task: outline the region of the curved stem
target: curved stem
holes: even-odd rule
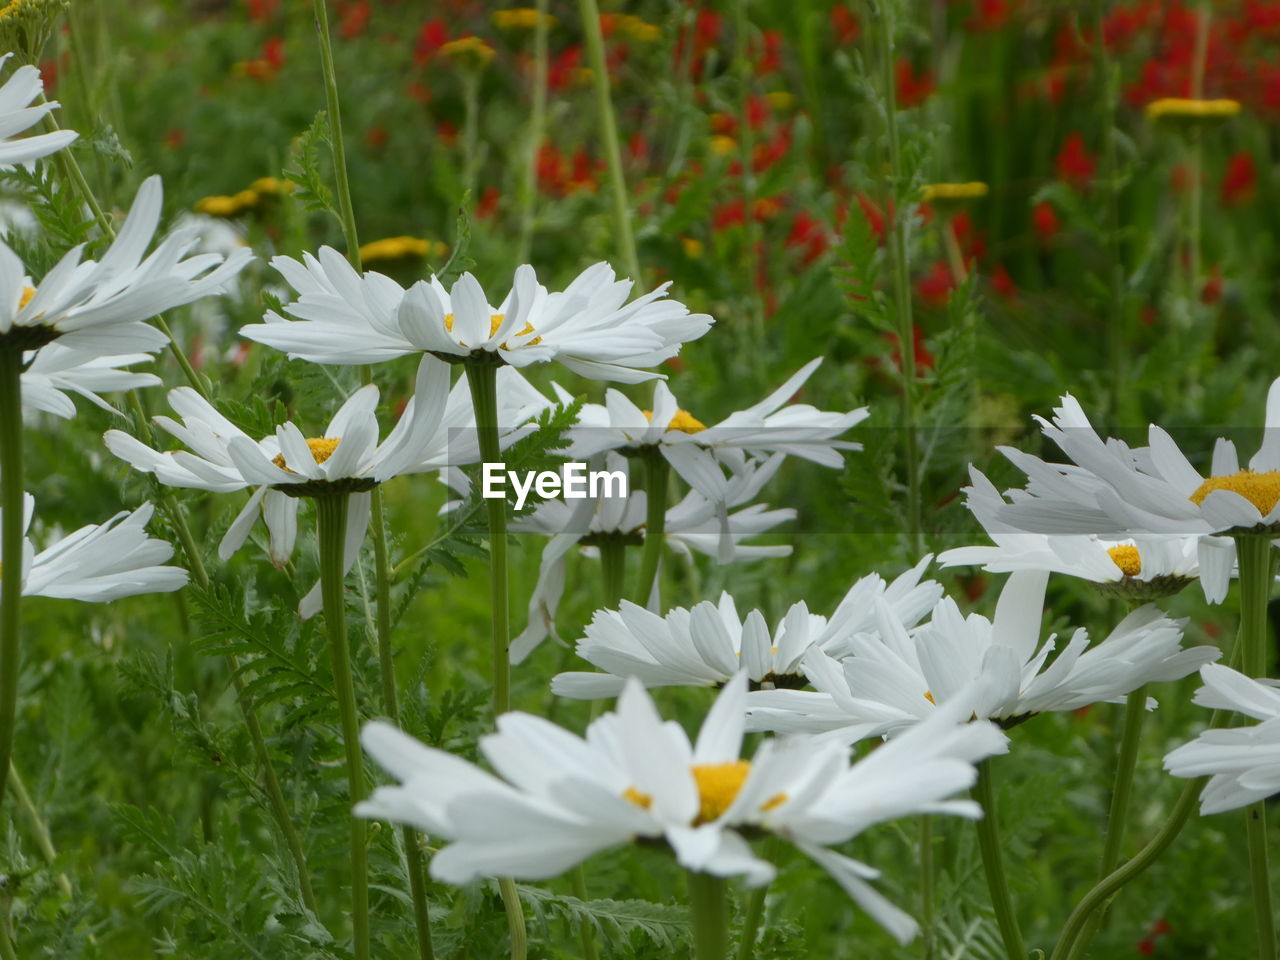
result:
[[[21,627],[20,608],[22,589],[24,513],[21,378],[23,351],[17,346],[0,346],[0,512],[0,673],[0,801],[3,800],[12,754],[15,727]]]
[[[665,542],[665,521],[668,494],[669,464],[657,448],[646,448],[643,457],[646,467],[646,493],[647,511],[641,568],[637,591],[632,600],[638,604],[647,605],[657,582],[660,561]]]
[[[28,792],[16,768],[11,761],[9,769],[9,776],[13,789],[13,795],[18,807],[26,817],[37,846],[47,863],[51,865],[56,861],[57,855],[48,828]],[[65,872],[59,872],[56,877],[56,882],[63,894],[69,899],[73,896],[72,886]]]
[[[318,519],[322,594],[331,663],[345,749],[349,799],[353,806],[364,798],[365,789],[362,752],[359,739],[359,721],[346,628],[346,615],[344,593],[344,547],[348,500],[347,493],[334,493],[314,498]],[[366,834],[366,820],[353,816],[350,820],[350,860],[354,953],[357,960],[370,960]]]
[[[727,881],[723,878],[690,870],[686,872],[688,884],[691,925],[695,960],[724,960],[729,950],[728,935]]]
[[[1146,710],[1145,686],[1130,693],[1126,700],[1123,727],[1119,746],[1114,783],[1107,822],[1107,829],[1101,864],[1100,879],[1104,879],[1112,872],[1119,861],[1127,817],[1142,728]],[[1092,916],[1079,938],[1071,956],[1075,958],[1083,955],[1101,923],[1104,914],[1100,911]]]
[[[991,760],[987,759],[977,765],[978,777],[973,793],[984,813],[976,823],[982,859],[997,921],[1009,960],[1026,960],[1027,953],[1019,927],[1003,864],[997,816],[995,791],[991,773]]]
[[[495,718],[510,709],[510,620],[508,588],[506,513],[507,505],[504,498],[485,499],[489,531],[489,558],[492,619],[493,703]],[[481,462],[505,464],[500,447],[496,382],[498,364],[483,358],[467,364],[467,373],[473,404]],[[522,906],[513,879],[499,877],[499,887],[507,916],[510,935],[512,960],[524,960],[527,949],[527,938]]]
[[[359,273],[362,267],[346,160],[338,89],[328,22],[326,0],[314,0],[313,6],[320,51],[325,90],[331,149],[335,168],[336,192],[348,259],[354,269]]]
[[[1264,677],[1268,671],[1269,635],[1267,609],[1275,574],[1275,553],[1268,535],[1249,534],[1236,537],[1240,590],[1240,627],[1238,640],[1245,674],[1253,678]],[[1276,960],[1274,916],[1271,899],[1266,829],[1266,803],[1258,802],[1245,809],[1255,923],[1259,960]]]
[[[621,258],[634,284],[640,287],[641,273],[632,229],[630,212],[614,110],[610,94],[610,89],[599,10],[596,0],[578,0],[590,68],[596,94],[598,118],[610,183],[615,225]]]

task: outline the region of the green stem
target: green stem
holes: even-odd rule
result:
[[[1107,822],[1107,830],[1101,862],[1100,879],[1105,879],[1115,868],[1120,859],[1141,735],[1146,709],[1146,691],[1144,686],[1130,693],[1126,700],[1123,725],[1118,752],[1115,776]],[[1102,921],[1103,911],[1092,916],[1080,936],[1072,953],[1072,958],[1083,956]]]
[[[2,802],[11,761],[16,716],[17,686],[20,657],[20,606],[22,593],[24,496],[23,485],[23,446],[21,392],[22,348],[15,346],[0,346],[0,527],[0,800]]]
[[[665,521],[668,494],[669,464],[658,449],[654,447],[645,449],[642,455],[646,468],[646,495],[647,511],[641,568],[636,593],[632,599],[637,603],[646,606],[657,581],[660,562],[665,542]]]
[[[587,923],[582,923],[580,930],[580,935],[584,960],[598,960],[599,954],[596,944],[594,929]],[[581,863],[570,870],[570,877],[573,893],[576,898],[585,903],[588,899],[584,868]]]
[[[694,960],[724,960],[729,950],[727,884],[724,878],[689,870],[687,874]]]
[[[533,36],[534,56],[533,87],[531,94],[531,104],[526,163],[523,177],[520,239],[517,262],[524,263],[528,258],[534,230],[537,198],[537,160],[544,135],[548,80],[548,0],[536,0],[537,21]]]
[[[1066,960],[1074,955],[1077,942],[1094,912],[1108,904],[1119,891],[1153,864],[1174,841],[1190,817],[1204,787],[1208,781],[1208,776],[1187,782],[1179,795],[1164,825],[1140,851],[1089,890],[1072,912],[1062,930],[1049,960]],[[1228,710],[1216,710],[1211,714],[1208,729],[1218,729],[1225,725],[1231,714]],[[1235,668],[1241,663],[1241,643],[1237,642],[1229,657],[1229,665]]]
[[[599,546],[602,568],[603,592],[603,604],[606,609],[617,609],[624,590],[626,564],[626,544],[618,540],[604,540]]]
[[[751,892],[743,918],[737,960],[753,960],[756,937],[764,915],[769,884],[765,884],[754,888]],[[781,838],[775,835],[767,841],[764,859],[775,862],[781,849]]]
[[[401,725],[392,643],[390,581],[384,514],[380,488],[372,490],[372,508],[371,521],[375,563],[376,627],[384,713],[397,726]],[[402,834],[420,960],[434,960],[434,946],[432,941],[423,858],[416,831],[405,825]]]
[[[504,498],[485,499],[489,532],[489,559],[492,620],[493,696],[494,716],[499,716],[510,709],[510,613],[509,609],[506,516],[507,505]],[[500,446],[496,382],[499,364],[486,355],[466,364],[466,368],[473,404],[481,462],[505,465]],[[523,910],[513,879],[499,877],[499,888],[508,920],[512,960],[526,960],[527,940]]]
[[[1003,864],[994,785],[991,772],[991,759],[986,759],[977,765],[978,776],[974,791],[974,797],[982,808],[983,816],[976,824],[982,859],[997,921],[1009,960],[1026,960],[1027,953],[1019,927]]]
[[[0,960],[19,960],[18,956],[11,940],[8,928],[9,924],[8,911],[6,910],[4,915],[0,915]]]
[[[464,112],[463,144],[464,148],[464,195],[474,204],[479,164],[479,135],[478,124],[480,107],[479,92],[481,78],[478,67],[467,66],[463,74]]]
[[[597,109],[610,184],[619,251],[624,265],[636,286],[641,285],[641,273],[633,234],[615,115],[611,97],[599,11],[596,0],[578,0],[588,56],[588,64],[592,72],[597,102]]]
[[[1240,623],[1238,643],[1241,648],[1244,673],[1254,678],[1267,676],[1270,649],[1267,609],[1276,570],[1276,555],[1269,535],[1245,534],[1235,536],[1240,584]],[[1266,829],[1266,802],[1258,802],[1247,807],[1245,812],[1259,960],[1276,960],[1274,916],[1271,899]]]
[[[896,81],[894,73],[894,18],[891,4],[881,2],[877,7],[882,33],[883,79],[889,160],[890,203],[886,204],[886,228],[889,232],[889,247],[893,263],[893,295],[902,373],[901,407],[903,454],[907,478],[907,502],[908,538],[914,554],[923,552],[920,463],[915,423],[917,377],[914,344],[914,328],[909,280],[909,263],[905,225],[908,211],[914,204],[903,203],[898,184],[901,168],[900,138],[897,124]]]
[[[936,908],[936,863],[934,858],[932,820],[931,815],[925,814],[919,817],[920,882],[921,886],[921,923],[923,956],[928,960],[934,956],[934,927]]]
[[[326,0],[314,0],[313,6],[320,51],[325,90],[331,147],[335,171],[336,191],[348,260],[358,273],[362,267],[347,167],[337,81],[328,22]]]
[[[27,819],[38,849],[48,864],[52,865],[56,860],[57,855],[47,826],[40,815],[17,770],[11,762],[9,769],[9,778],[13,788],[13,795],[17,805]],[[69,880],[65,872],[59,872],[56,881],[60,889],[69,900],[74,894]]]
[[[334,684],[344,743],[350,804],[354,805],[364,798],[365,788],[362,753],[359,737],[359,721],[346,628],[343,559],[349,494],[345,493],[331,493],[314,498],[318,518],[322,597]],[[350,819],[350,860],[354,953],[357,960],[370,959],[366,821],[353,815]]]

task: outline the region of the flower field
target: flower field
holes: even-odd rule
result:
[[[464,0],[11,0],[0,17],[0,960],[659,959],[1107,960],[1135,956],[1277,960],[1273,796],[1280,793],[1279,665],[1274,593],[1280,537],[1280,368],[1274,352],[1280,247],[1280,3],[1269,0],[794,0],[547,0],[511,9]]]

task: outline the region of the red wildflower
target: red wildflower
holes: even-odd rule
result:
[[[847,4],[837,3],[830,11],[830,23],[837,45],[842,46],[850,46],[855,44],[860,34],[860,22]]]
[[[1041,242],[1047,243],[1053,239],[1061,229],[1060,220],[1053,205],[1045,200],[1035,205],[1032,211],[1032,225]]]
[[[917,371],[917,375],[923,375],[924,370],[933,369],[935,362],[935,357],[925,346],[923,333],[918,324],[913,324],[913,352]],[[902,356],[899,347],[899,339],[896,332],[889,331],[884,334],[885,338],[892,347],[891,361],[894,367],[900,370],[902,365]]]
[[[280,4],[280,0],[248,0],[248,12],[250,19],[256,22],[266,22],[272,18]]]
[[[1208,277],[1204,281],[1201,292],[1201,302],[1207,305],[1217,304],[1222,298],[1224,287],[1224,282],[1219,265],[1215,265],[1210,268]]]
[[[366,132],[366,143],[370,152],[377,152],[382,150],[386,143],[388,138],[388,133],[385,127],[381,125],[375,125]]]
[[[414,56],[416,65],[423,66],[431,60],[434,55],[449,39],[448,31],[444,21],[439,18],[435,18],[423,24],[419,31],[416,43]]]
[[[495,186],[491,185],[485,188],[475,209],[475,217],[479,220],[484,220],[493,216],[498,210],[500,198],[500,190]]]
[[[185,131],[181,128],[170,128],[164,135],[163,141],[167,148],[175,150],[179,149],[185,144]]]
[[[984,257],[986,250],[985,235],[975,228],[969,211],[963,209],[952,217],[950,226],[953,231],[966,263]]]
[[[364,31],[371,14],[371,8],[368,0],[356,0],[356,2],[347,5],[342,9],[339,30],[340,36],[344,39],[353,39],[361,35]]]
[[[261,57],[271,68],[274,72],[278,72],[285,64],[284,39],[280,36],[274,36],[265,41],[262,48]]]
[[[926,274],[917,281],[916,292],[921,301],[930,306],[940,307],[945,305],[955,285],[954,278],[948,264],[944,261],[935,261]]]
[[[1011,14],[1011,9],[1007,0],[976,0],[974,11],[965,24],[966,28],[972,31],[996,31],[1002,29],[1007,23]]]
[[[926,70],[916,74],[912,64],[908,59],[902,58],[895,63],[896,89],[896,102],[900,110],[920,105],[935,91],[936,86],[932,73]]]
[[[747,122],[752,130],[759,130],[770,117],[770,109],[767,101],[761,96],[753,94],[748,96],[745,110]]]
[[[858,192],[855,198],[865,218],[879,243],[883,244],[885,238],[886,218],[884,213],[866,193]]]
[[[764,43],[764,49],[762,53],[758,53],[755,68],[756,74],[762,76],[778,72],[782,66],[783,37],[781,31],[774,29],[763,30],[762,38]]]
[[[1015,283],[1002,263],[998,263],[992,271],[990,280],[992,289],[1005,300],[1012,302],[1018,299],[1018,291]]]
[[[446,120],[442,120],[437,123],[437,136],[444,145],[451,148],[457,144],[459,133],[457,127],[452,123]]]
[[[582,50],[580,46],[574,44],[552,58],[548,66],[548,85],[551,90],[558,91],[576,84],[581,74],[582,66]]]
[[[1251,201],[1256,194],[1257,172],[1252,155],[1245,150],[1230,156],[1221,182],[1220,199],[1223,206],[1237,206]]]
[[[1076,187],[1084,186],[1092,179],[1096,164],[1095,156],[1086,149],[1083,137],[1080,132],[1069,133],[1055,161],[1055,165],[1058,178]]]
[[[827,249],[829,245],[828,235],[824,224],[804,211],[798,211],[793,219],[786,243],[788,247],[802,250],[801,258],[804,265],[809,265],[819,258]]]

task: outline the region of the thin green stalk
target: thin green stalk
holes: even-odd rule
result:
[[[468,66],[463,68],[464,116],[463,142],[464,152],[464,194],[474,203],[478,176],[479,160],[479,120],[480,104],[479,93],[481,76],[478,67]]]
[[[903,455],[907,478],[907,501],[908,539],[914,555],[923,552],[920,462],[915,424],[917,377],[914,346],[914,328],[909,280],[909,262],[906,239],[906,212],[896,196],[901,167],[901,148],[897,122],[896,83],[894,72],[894,18],[891,3],[881,2],[877,6],[881,29],[883,78],[889,160],[890,201],[885,208],[894,212],[886,219],[886,228],[889,232],[889,247],[893,263],[893,296],[902,374],[901,404]]]
[[[936,863],[934,858],[932,820],[931,815],[925,814],[919,817],[919,838],[922,947],[925,960],[931,960],[934,954],[934,928],[936,908]]]
[[[724,960],[729,950],[727,884],[724,878],[689,870],[686,874],[688,885],[694,960]]]
[[[596,0],[578,0],[588,56],[588,64],[592,72],[597,101],[598,118],[610,183],[619,253],[632,281],[637,285],[641,285],[641,274],[631,222],[631,217],[623,168],[615,115],[611,97],[599,11]]]
[[[51,865],[56,861],[57,855],[48,828],[28,792],[16,768],[11,761],[9,769],[9,777],[13,790],[13,795],[19,809],[26,818],[37,846],[47,863]],[[69,900],[74,894],[69,880],[65,872],[59,872],[56,881],[60,889]]]
[[[764,884],[753,889],[749,898],[742,922],[741,938],[735,960],[753,960],[756,937],[764,915],[769,884]],[[766,860],[773,861],[777,858],[781,844],[780,838],[775,835],[769,838],[765,855]]]
[[[331,147],[335,170],[336,192],[344,237],[347,248],[347,258],[357,272],[361,270],[361,261],[346,159],[338,89],[325,0],[314,0],[313,7],[321,57]]]
[[[1106,906],[1119,891],[1153,864],[1175,840],[1190,817],[1209,777],[1202,777],[1188,782],[1180,793],[1163,826],[1140,851],[1089,890],[1073,910],[1059,936],[1049,960],[1067,960],[1075,954],[1077,943],[1094,912]],[[1232,713],[1226,710],[1214,710],[1209,720],[1208,729],[1218,729],[1225,725]],[[1230,653],[1228,665],[1237,668],[1241,663],[1241,645],[1238,641]]]
[[[0,349],[0,528],[0,802],[3,798],[11,761],[15,727],[21,627],[20,608],[22,587],[24,490],[21,390],[22,348],[16,345],[2,345]]]
[[[524,263],[528,258],[534,230],[537,198],[537,174],[538,156],[544,135],[548,81],[548,0],[536,0],[537,21],[533,35],[534,58],[533,81],[527,151],[522,190],[520,241],[517,262]]]
[[[626,564],[626,544],[619,540],[605,540],[599,544],[602,570],[603,590],[603,606],[608,609],[617,609],[624,590]]]
[[[1107,822],[1107,829],[1101,863],[1100,880],[1112,873],[1120,859],[1141,735],[1146,709],[1146,690],[1144,686],[1130,693],[1125,702],[1123,726],[1118,751],[1115,776]],[[1100,911],[1092,916],[1080,936],[1071,958],[1082,957],[1101,923],[1104,913]]]
[[[314,498],[318,518],[322,597],[335,691],[344,741],[349,800],[353,806],[364,798],[365,790],[362,752],[359,737],[359,718],[351,666],[351,657],[347,639],[343,561],[345,534],[349,494],[334,492]],[[353,946],[356,960],[370,960],[366,820],[350,816],[350,865],[352,897]]]
[[[1267,676],[1270,647],[1267,610],[1275,575],[1276,557],[1269,535],[1245,534],[1235,537],[1240,581],[1240,625],[1238,643],[1241,648],[1244,673],[1255,678]],[[1276,960],[1274,915],[1271,898],[1266,829],[1266,802],[1258,802],[1245,809],[1255,923],[1259,960]]]
[[[1004,868],[998,824],[995,791],[991,771],[991,759],[986,759],[977,765],[978,776],[973,793],[983,812],[983,816],[976,824],[982,860],[998,925],[1009,960],[1026,960],[1027,953],[1017,919]]]
[[[8,931],[9,921],[6,910],[4,915],[0,917],[0,960],[19,960],[18,956],[13,945]]]
[[[580,931],[580,936],[583,954],[583,960],[599,960],[599,952],[596,945],[594,929],[588,923],[582,923]],[[571,884],[574,896],[585,903],[588,899],[588,893],[585,878],[585,872],[582,864],[579,864],[570,871]]]
[[[506,517],[507,504],[504,498],[485,499],[489,532],[489,558],[492,619],[493,701],[495,717],[510,710],[510,614],[509,610]],[[475,414],[478,441],[482,462],[505,464],[500,447],[496,382],[498,364],[486,357],[467,363],[467,373]],[[499,877],[499,888],[508,920],[512,960],[526,960],[527,937],[522,906],[513,879]]]
[[[669,464],[657,448],[646,448],[643,457],[646,468],[646,493],[647,511],[641,568],[636,593],[633,597],[634,602],[643,605],[647,604],[657,582],[660,561],[665,542],[665,521],[668,494]]]

